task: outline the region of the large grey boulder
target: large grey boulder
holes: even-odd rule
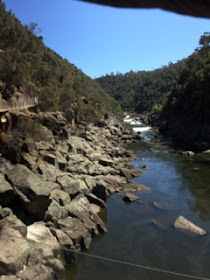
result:
[[[55,254],[59,254],[60,250],[60,246],[57,240],[52,234],[49,229],[45,224],[44,222],[36,222],[31,225],[27,227],[27,238],[41,245],[52,249],[54,253]]]
[[[182,216],[179,216],[174,223],[174,226],[177,230],[185,232],[189,232],[199,235],[206,235],[207,233],[206,231],[199,227],[194,224]]]
[[[25,208],[31,213],[40,213],[45,210],[46,210],[50,202],[49,199],[50,192],[58,185],[50,184],[43,180],[26,167],[18,163],[13,169],[8,171],[6,175],[7,179],[14,189],[17,195],[24,205]]]
[[[58,220],[58,224],[59,228],[67,234],[71,239],[76,247],[79,247],[87,249],[90,247],[91,240],[91,234],[90,232],[79,219],[71,217],[67,217],[67,218]]]
[[[80,194],[74,199],[71,202],[67,207],[67,209],[72,217],[75,217],[79,219],[89,231],[93,232],[94,234],[98,234],[98,232],[106,232],[106,227],[105,227],[103,222],[92,210],[91,204],[88,200],[84,195]]]
[[[29,252],[31,248],[29,243],[23,237],[20,233],[20,232],[12,228],[5,228],[7,229],[2,229],[0,239],[0,275],[5,275],[14,274],[18,271],[22,270],[24,265],[26,265],[28,257]]]
[[[57,178],[57,181],[60,185],[62,190],[66,192],[68,194],[74,196],[78,194],[79,192],[83,191],[84,188],[87,189],[87,186],[82,184],[81,181],[77,180],[70,176],[66,175],[65,175]]]

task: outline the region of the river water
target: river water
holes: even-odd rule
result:
[[[108,199],[108,208],[100,214],[106,223],[108,233],[95,238],[90,249],[87,253],[125,262],[202,277],[210,279],[210,160],[210,155],[197,155],[190,157],[181,155],[162,140],[153,138],[150,128],[135,127],[136,131],[141,130],[143,139],[139,143],[130,144],[129,148],[135,150],[138,159],[133,163],[136,168],[144,164],[150,168],[142,172],[144,173],[133,181],[150,186],[151,191],[135,193],[140,197],[141,203],[135,202],[127,205],[123,200],[123,193],[115,194]],[[129,279],[134,280],[140,279],[147,280],[182,280],[190,278],[146,270],[139,267],[116,263],[86,256],[78,256],[78,262],[67,273],[67,280],[105,280],[116,279],[125,280]],[[200,237],[176,231],[173,226],[174,221],[180,214],[209,232],[206,236]],[[166,209],[162,210],[154,207],[154,201],[164,203]]]

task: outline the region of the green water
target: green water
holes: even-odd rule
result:
[[[108,232],[94,239],[92,246],[88,253],[123,261],[172,271],[202,277],[210,278],[210,169],[210,156],[198,155],[191,157],[182,156],[172,149],[166,143],[153,139],[130,145],[130,146],[136,153],[138,158],[133,164],[137,167],[145,163],[149,168],[141,176],[135,179],[136,182],[145,184],[151,188],[151,191],[145,192],[138,192],[137,194],[144,203],[140,204],[135,202],[129,205],[122,200],[123,194],[114,194],[108,200],[108,207],[104,214]],[[115,279],[125,280],[130,279],[157,280],[176,279],[183,280],[188,278],[149,271],[140,268],[114,263],[85,256],[78,257],[78,262],[67,271],[67,280],[90,280],[98,279],[102,280]],[[182,215],[207,231],[209,234],[203,237],[197,237],[184,233],[178,232],[174,229],[173,224],[178,215]],[[161,210],[154,207],[154,201],[160,201],[168,204],[168,210]],[[151,220],[160,221],[161,228],[157,227]]]

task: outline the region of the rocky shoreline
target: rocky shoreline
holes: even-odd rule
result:
[[[0,158],[0,179],[1,183],[0,192],[0,279],[19,280],[38,280],[65,279],[65,265],[75,262],[76,251],[88,249],[94,236],[106,232],[106,228],[98,214],[101,208],[106,208],[106,198],[113,193],[122,191],[130,193],[149,189],[143,185],[133,183],[132,178],[140,175],[140,171],[134,168],[129,162],[135,159],[134,153],[125,149],[124,144],[133,141],[138,141],[140,136],[133,133],[131,129],[122,124],[122,121],[110,117],[99,122],[97,126],[90,125],[81,125],[79,129],[72,128],[61,113],[19,113],[15,116],[19,121],[25,119],[29,120],[40,119],[42,124],[38,129],[46,136],[40,141],[34,141],[29,136],[22,140],[19,153],[13,148]]]

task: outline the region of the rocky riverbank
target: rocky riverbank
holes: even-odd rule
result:
[[[34,120],[39,121],[39,126],[35,130],[39,132],[39,139],[35,141],[31,139],[30,135],[20,136],[17,131],[15,139],[14,131],[10,137],[10,145],[6,145],[7,135],[1,138],[5,145],[5,152],[0,159],[0,253],[0,279],[19,280],[28,280],[34,279],[38,280],[65,279],[65,265],[75,261],[75,252],[79,250],[88,249],[94,236],[106,232],[106,227],[98,215],[100,208],[106,207],[106,199],[110,194],[121,191],[130,192],[148,189],[143,185],[133,183],[132,178],[141,174],[128,162],[135,159],[133,152],[125,149],[122,144],[139,140],[139,135],[133,134],[132,131],[114,118],[100,121],[97,126],[89,125],[81,125],[76,129],[71,127],[61,113],[19,113],[11,117],[21,123],[32,124]]]

